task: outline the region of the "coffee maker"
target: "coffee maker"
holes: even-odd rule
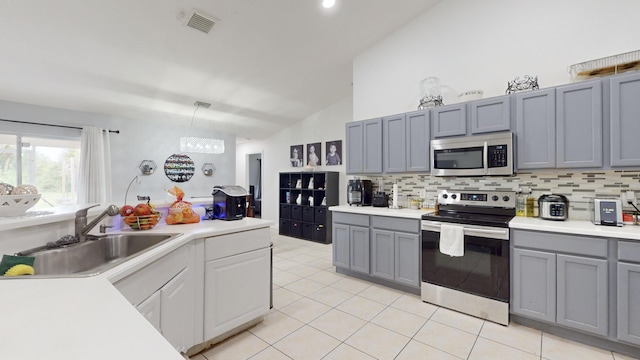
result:
[[[369,180],[365,180],[355,179],[353,180],[348,180],[347,191],[347,200],[349,205],[366,206],[371,206],[372,202],[372,182]]]

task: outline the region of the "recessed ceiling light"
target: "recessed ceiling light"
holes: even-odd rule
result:
[[[330,8],[334,6],[335,4],[335,0],[323,0],[322,5],[325,8]]]

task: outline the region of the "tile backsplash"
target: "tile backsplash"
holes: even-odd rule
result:
[[[426,174],[367,176],[361,178],[372,180],[375,192],[381,182],[384,191],[390,194],[394,182],[398,182],[400,206],[405,206],[409,197],[419,197],[421,189],[426,191],[426,199],[434,199],[438,191],[443,189],[466,190],[484,190],[517,191],[519,187],[526,193],[531,188],[533,196],[536,200],[536,207],[538,197],[544,194],[561,194],[567,196],[569,200],[569,218],[586,220],[590,218],[589,203],[592,198],[620,198],[625,191],[634,191],[637,199],[640,195],[640,170],[611,170],[575,172],[575,171],[518,172],[515,176],[509,177],[437,177]],[[623,208],[633,209],[623,201]]]

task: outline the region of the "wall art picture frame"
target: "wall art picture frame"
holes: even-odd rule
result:
[[[321,142],[317,142],[315,143],[311,143],[306,145],[306,152],[307,166],[311,166],[313,167],[322,165],[321,157],[322,155]]]
[[[292,167],[302,167],[305,165],[304,158],[304,154],[303,150],[304,146],[301,144],[299,145],[294,145],[290,146],[289,160]]]
[[[326,152],[325,161],[325,165],[330,166],[342,165],[343,162],[342,157],[342,140],[335,140],[333,141],[327,141],[325,146]]]

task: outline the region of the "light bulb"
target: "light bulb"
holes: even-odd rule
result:
[[[334,6],[335,4],[335,0],[323,0],[322,5],[325,8],[330,8]]]

